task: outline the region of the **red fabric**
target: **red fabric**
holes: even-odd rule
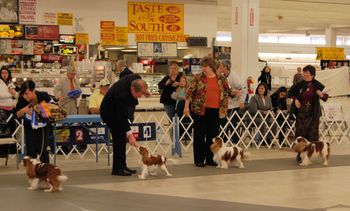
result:
[[[219,108],[220,94],[219,83],[218,85],[217,77],[213,77],[215,78],[207,78],[207,85],[205,99],[205,107],[210,108]]]

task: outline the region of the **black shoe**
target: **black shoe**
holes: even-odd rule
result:
[[[118,170],[114,172],[112,172],[112,175],[125,176],[131,176],[132,174],[128,172],[127,172],[124,170]]]
[[[205,164],[203,163],[199,163],[195,164],[197,167],[205,167]]]
[[[124,170],[124,171],[134,174],[138,171],[128,168],[129,167],[125,167]]]

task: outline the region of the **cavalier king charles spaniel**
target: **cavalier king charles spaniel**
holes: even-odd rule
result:
[[[166,167],[166,163],[167,159],[166,157],[162,155],[158,155],[154,156],[155,155],[150,155],[148,151],[145,147],[140,146],[139,148],[138,146],[138,150],[141,156],[142,168],[142,173],[139,175],[138,176],[139,179],[145,179],[148,174],[151,175],[155,175],[157,174],[153,171],[157,168],[160,167],[166,174],[166,176],[172,176],[168,171]]]
[[[238,147],[237,145],[231,146],[230,147],[226,146],[222,138],[218,137],[216,137],[212,139],[213,143],[210,148],[214,155],[213,157],[213,161],[218,164],[216,168],[227,168],[230,163],[235,161],[238,168],[245,168],[243,162],[243,161],[246,157],[242,148]]]
[[[302,160],[300,164],[298,165],[303,166],[307,166],[311,164],[312,164],[311,159],[314,156],[318,156],[322,158],[323,160],[323,165],[326,166],[328,165],[330,153],[330,143],[328,142],[317,141],[313,142],[309,142],[306,138],[300,136],[298,137],[297,137],[294,143],[295,145],[295,151],[299,153]]]
[[[36,159],[34,159],[29,156],[25,156],[23,159],[23,163],[26,168],[26,174],[28,178],[28,180],[30,184],[29,190],[46,189],[43,191],[48,192],[52,192],[61,191],[62,189],[62,185],[68,178],[67,176],[63,175],[62,174],[61,170],[57,167],[51,164],[46,163],[42,163]]]

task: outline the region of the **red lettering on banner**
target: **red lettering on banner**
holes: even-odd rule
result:
[[[254,26],[254,9],[252,8],[250,8],[250,26]]]

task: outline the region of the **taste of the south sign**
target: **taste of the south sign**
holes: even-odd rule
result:
[[[129,33],[150,33],[173,34],[184,34],[184,4],[171,4],[157,3],[135,2],[128,2],[128,27]]]

